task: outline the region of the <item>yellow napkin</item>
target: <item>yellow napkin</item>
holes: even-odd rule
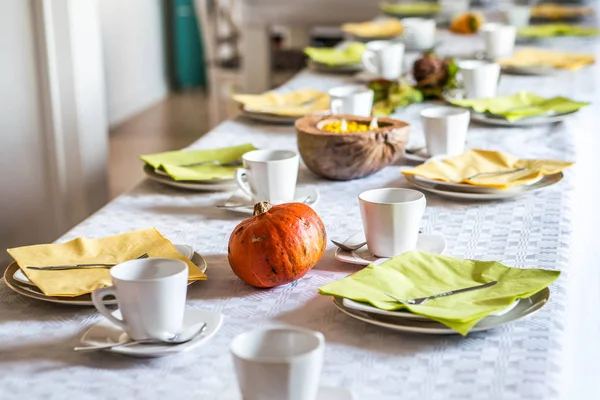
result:
[[[416,251],[410,251],[387,261],[378,266],[371,265],[339,281],[328,284],[319,289],[320,294],[337,296],[368,303],[378,308],[389,311],[407,309],[414,313],[428,317],[445,325],[465,336],[481,319],[494,312],[500,311],[510,306],[517,298],[527,298],[545,288],[559,277],[560,272],[538,269],[522,269],[512,268],[495,261],[479,261],[462,259]],[[499,281],[496,285],[483,289],[430,300],[421,305],[404,305],[389,298],[384,292],[392,294],[401,299],[412,299],[483,284],[493,281]]]
[[[533,48],[524,48],[514,53],[510,58],[497,60],[502,66],[529,67],[546,67],[559,68],[573,70],[577,70],[587,65],[595,63],[595,59],[592,55],[584,54],[560,52]]]
[[[583,26],[564,24],[545,24],[541,25],[535,25],[519,28],[517,32],[519,36],[524,37],[539,38],[561,36],[594,36],[600,34],[600,30],[593,28]]]
[[[257,149],[251,144],[244,144],[237,146],[224,148],[205,150],[191,150],[173,151],[140,156],[140,159],[156,169],[160,168],[175,180],[180,181],[184,181],[222,179],[233,178],[236,170],[239,167],[233,166],[226,166],[211,164],[206,164],[188,167],[182,167],[182,165],[196,163],[206,161],[217,161],[223,163],[229,163],[241,159],[242,155],[248,152]]]
[[[551,160],[539,160],[519,159],[502,152],[483,150],[469,150],[460,155],[439,161],[431,161],[411,169],[401,171],[405,175],[419,176],[424,178],[446,182],[466,183],[472,185],[490,187],[498,189],[505,189],[533,182],[545,175],[555,174],[569,167],[575,163]],[[517,169],[526,167],[526,171],[500,175],[481,175],[472,179],[466,179],[482,172],[497,172]]]
[[[594,13],[594,10],[590,7],[575,6],[550,3],[538,4],[532,7],[531,12],[531,16],[534,18],[552,19],[557,20],[589,15]]]
[[[402,23],[396,19],[386,19],[384,20],[370,21],[359,23],[347,23],[342,25],[341,29],[345,32],[358,37],[371,38],[386,38],[400,35],[402,33],[403,29]]]
[[[238,102],[243,104],[249,111],[280,115],[294,117],[301,117],[314,112],[324,111],[329,109],[329,95],[314,89],[304,89],[286,93],[280,93],[271,91],[260,95],[234,95],[233,99]]]
[[[450,102],[455,105],[471,108],[475,111],[481,113],[487,112],[491,114],[504,117],[509,121],[515,121],[529,117],[544,115],[551,113],[566,113],[576,111],[590,103],[574,101],[564,97],[545,98],[526,91],[521,91],[513,95],[496,97],[492,98],[452,100]]]
[[[70,270],[62,271],[43,271],[27,269],[26,266],[46,266],[97,262],[102,263],[119,263],[136,258],[145,253],[151,257],[177,259],[185,262],[189,269],[189,280],[207,280],[206,275],[194,264],[178,252],[171,242],[164,238],[155,228],[151,228],[98,239],[78,238],[62,244],[53,244],[26,246],[7,250],[25,274],[45,295],[56,296],[73,297],[92,292],[96,288],[112,285],[108,268]]]
[[[380,9],[384,12],[390,14],[404,16],[412,16],[429,15],[437,13],[441,11],[441,5],[436,3],[428,2],[412,2],[392,3],[384,2],[380,4]]]
[[[312,61],[330,66],[336,66],[356,64],[361,63],[361,57],[365,50],[365,46],[363,43],[353,42],[341,49],[335,48],[323,48],[307,47],[304,51]]]

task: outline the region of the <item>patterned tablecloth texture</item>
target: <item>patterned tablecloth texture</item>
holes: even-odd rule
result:
[[[563,371],[565,316],[567,299],[578,294],[568,292],[573,178],[577,168],[566,171],[564,181],[544,191],[513,200],[496,202],[453,202],[429,194],[422,227],[425,232],[442,232],[448,243],[447,254],[459,257],[498,261],[520,268],[538,267],[565,271],[551,290],[551,302],[534,316],[495,330],[468,335],[438,337],[400,334],[356,321],[336,310],[330,298],[317,295],[318,287],[356,271],[357,267],[336,262],[332,244],[316,267],[301,280],[270,290],[257,290],[243,284],[231,271],[226,258],[229,233],[245,216],[214,208],[230,194],[179,191],[147,180],[114,201],[61,237],[59,243],[80,236],[95,238],[153,226],[175,243],[188,243],[208,258],[208,280],[189,287],[188,306],[218,311],[226,315],[222,330],[207,344],[192,352],[163,359],[139,360],[107,353],[77,354],[72,351],[83,331],[101,318],[94,309],[52,305],[21,297],[0,283],[0,399],[226,399],[235,397],[236,382],[228,346],[233,337],[252,328],[277,323],[289,323],[323,332],[327,340],[322,385],[351,388],[357,399],[447,400],[452,399],[558,399]],[[597,103],[560,124],[521,129],[487,127],[472,123],[467,141],[468,147],[501,150],[523,157],[575,160],[574,135],[590,134],[583,129],[599,112]],[[327,181],[314,176],[302,165],[299,177],[299,187],[315,186],[322,196],[315,209],[324,221],[330,238],[342,238],[362,228],[357,198],[361,191],[383,187],[410,187],[395,165],[365,179],[346,182]],[[266,125],[239,119],[225,122],[193,144],[190,148],[211,148],[250,142],[261,148],[297,149],[294,127]],[[595,76],[599,69],[597,65],[578,72],[546,77],[502,76],[500,94],[508,94],[523,89],[547,96],[566,95],[582,101],[591,101],[597,88]],[[352,80],[348,77],[321,75],[303,71],[282,90],[307,87],[325,89]],[[483,46],[479,37],[454,37],[444,39],[440,54],[469,54]],[[411,123],[411,147],[424,143],[418,112],[430,104],[412,106],[394,116]],[[555,48],[594,52],[596,48],[593,39],[557,39]]]

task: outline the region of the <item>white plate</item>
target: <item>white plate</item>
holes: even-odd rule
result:
[[[405,150],[404,157],[404,158],[411,161],[423,163],[430,159],[431,157],[427,152],[427,151],[426,147],[416,148],[411,154],[406,151]]]
[[[234,178],[214,178],[216,179],[204,180],[194,180],[193,182],[212,185],[215,184],[230,184],[234,182]],[[168,173],[159,169],[154,169],[154,172],[159,175],[172,179]]]
[[[559,173],[551,175],[547,175],[537,182],[529,185],[524,185],[506,190],[489,192],[485,191],[478,192],[474,191],[470,192],[465,192],[460,189],[456,189],[446,186],[439,185],[438,183],[432,184],[420,181],[409,175],[405,175],[406,180],[417,188],[444,197],[457,199],[485,201],[494,200],[500,200],[513,198],[538,191],[555,184],[561,181],[563,177],[563,173]]]
[[[362,63],[331,66],[310,60],[308,62],[308,67],[313,70],[318,72],[339,74],[354,73],[362,71],[363,67]]]
[[[362,312],[344,307],[342,299],[338,297],[333,297],[333,303],[338,309],[349,316],[367,323],[402,332],[438,335],[458,334],[457,332],[437,322],[421,321],[402,318],[375,315],[375,314]],[[549,301],[550,295],[550,290],[546,288],[526,299],[521,299],[511,311],[499,316],[489,316],[483,319],[470,331],[471,333],[493,329],[520,319],[530,315],[542,308]]]
[[[228,211],[252,215],[254,210],[254,203],[242,190],[238,190],[220,207]],[[311,187],[305,188],[297,188],[292,202],[302,202],[312,207],[318,203],[320,196],[318,189]]]
[[[205,343],[222,327],[223,317],[222,313],[199,309],[186,308],[183,321],[184,328],[192,326],[206,321],[207,326],[205,331],[200,335],[188,342],[179,345],[163,344],[147,344],[133,345],[125,347],[118,347],[104,351],[136,357],[147,358],[163,357],[191,350]],[[90,327],[84,334],[81,339],[81,343],[85,346],[100,346],[124,341],[128,338],[127,333],[121,328],[104,318],[100,322]],[[120,310],[112,312],[117,318],[121,318]]]
[[[19,269],[21,268],[14,262],[6,268],[4,275],[4,280],[7,286],[12,290],[24,296],[52,303],[83,306],[93,306],[90,293],[74,297],[45,296],[38,288],[30,283],[26,284],[15,279],[14,276]],[[205,273],[207,269],[207,262],[201,254],[194,252],[193,256],[191,260],[194,264],[198,266],[201,271]],[[117,304],[116,300],[105,300],[104,304],[111,305]],[[187,283],[190,284],[195,283],[195,281],[191,281]]]
[[[315,400],[354,400],[355,398],[350,390],[345,388],[331,387],[319,387]],[[220,393],[218,400],[243,400],[237,384],[236,384],[224,393]]]
[[[409,319],[432,322],[436,322],[427,317],[413,313],[407,310],[388,311],[377,308],[367,303],[358,302],[347,298],[343,298],[342,305],[347,308],[359,311],[387,316],[397,318],[402,318]],[[493,316],[500,316],[506,314],[517,306],[519,300],[517,300],[506,308],[500,311],[490,314]]]
[[[234,189],[236,185],[234,181],[226,181],[230,183],[205,183],[208,181],[177,181],[168,176],[156,173],[152,166],[145,164],[143,170],[148,178],[157,182],[170,186],[182,189],[198,191],[226,191]]]
[[[368,246],[366,244],[364,247],[352,252],[347,251],[337,248],[334,255],[335,259],[341,262],[359,265],[369,265],[377,261],[381,262],[388,259],[386,258],[381,258],[374,255],[368,250]],[[420,251],[438,254],[443,254],[446,248],[446,242],[442,234],[419,234],[416,249]],[[361,231],[352,235],[342,243],[350,245],[361,243],[366,240],[364,233]]]
[[[524,118],[516,121],[509,121],[503,118],[482,113],[471,112],[471,120],[484,124],[505,127],[529,127],[561,122],[578,111],[574,111],[572,112],[555,115],[540,116]]]
[[[504,73],[518,75],[544,76],[552,76],[560,74],[566,72],[566,70],[557,68],[550,67],[534,66],[510,66],[502,66],[502,72]]]

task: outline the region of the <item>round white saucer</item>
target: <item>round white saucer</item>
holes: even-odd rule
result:
[[[368,246],[366,244],[364,247],[352,252],[347,251],[337,248],[334,255],[335,259],[341,262],[359,265],[368,265],[377,261],[381,262],[388,259],[386,258],[381,258],[374,255],[368,250]],[[416,250],[437,254],[443,254],[446,248],[446,241],[442,234],[419,234]],[[354,234],[344,241],[343,243],[349,245],[361,243],[366,240],[363,231]]]
[[[405,150],[404,157],[405,159],[416,162],[420,162],[422,163],[428,161],[431,157],[427,152],[426,146],[421,148],[418,148],[414,150],[410,153],[406,151]]]
[[[179,345],[165,344],[142,344],[103,350],[110,352],[137,357],[146,358],[151,358],[162,357],[187,351],[197,347],[206,342],[220,329],[223,321],[223,316],[221,313],[199,309],[186,308],[183,321],[184,328],[204,322],[207,324],[206,330],[200,335],[188,342]],[[118,343],[127,340],[127,333],[121,328],[104,318],[100,322],[90,327],[84,334],[81,339],[81,343],[86,346],[99,346],[114,343]],[[116,310],[113,314],[120,319],[120,311]]]
[[[333,387],[328,387],[320,386],[318,390],[315,400],[354,400],[355,398],[350,390],[345,388]],[[226,392],[221,394],[218,400],[243,400],[239,389],[236,384],[236,386],[231,386]]]
[[[251,215],[253,214],[254,206],[255,202],[251,199],[242,191],[238,189],[231,196],[223,205],[218,206],[218,207],[229,211]],[[320,196],[318,189],[313,187],[307,187],[303,188],[297,188],[292,202],[299,202],[304,203],[312,207],[318,203]]]

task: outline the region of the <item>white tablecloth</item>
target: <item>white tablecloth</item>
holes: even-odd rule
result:
[[[350,319],[335,309],[330,298],[317,295],[317,287],[355,272],[358,268],[335,261],[331,244],[320,263],[300,281],[269,290],[257,290],[242,283],[229,269],[226,256],[229,234],[244,216],[213,207],[228,197],[228,193],[204,193],[181,191],[147,181],[120,197],[67,233],[60,242],[80,236],[101,237],[140,228],[155,226],[173,242],[191,244],[208,259],[208,280],[189,287],[188,306],[223,312],[226,321],[220,331],[207,345],[185,354],[157,360],[139,360],[107,353],[77,354],[71,350],[85,329],[100,319],[94,309],[52,305],[19,296],[0,283],[0,399],[230,399],[237,389],[228,346],[234,336],[255,327],[276,323],[287,323],[322,331],[327,340],[322,385],[351,388],[357,399],[515,399],[598,398],[566,395],[568,381],[582,369],[586,377],[593,377],[592,367],[583,365],[587,350],[597,349],[590,336],[568,327],[566,321],[598,330],[599,314],[567,313],[569,305],[583,305],[586,294],[582,289],[599,283],[595,264],[572,265],[572,216],[585,214],[590,221],[599,219],[590,199],[573,196],[578,167],[566,171],[565,180],[547,190],[513,200],[498,202],[453,202],[429,194],[422,226],[425,232],[442,232],[448,243],[447,253],[453,256],[498,261],[512,266],[557,269],[565,272],[551,288],[551,302],[534,316],[495,330],[468,335],[436,337],[400,334]],[[597,95],[599,66],[594,66],[578,72],[548,77],[503,76],[499,92],[510,93],[524,88],[546,96],[563,95],[594,103],[563,123],[526,129],[503,129],[472,124],[468,138],[468,147],[502,150],[519,156],[577,160],[576,146],[589,156],[586,143],[597,146],[599,105]],[[318,187],[322,198],[315,208],[324,221],[330,238],[342,238],[362,228],[356,195],[370,188],[408,186],[396,165],[365,179],[346,182],[320,180],[302,166],[298,185]],[[208,148],[250,142],[260,147],[296,149],[293,127],[263,125],[240,119],[224,123],[195,143],[193,148]],[[304,72],[290,82],[288,88],[309,86],[324,89],[350,79]],[[414,105],[396,116],[412,123],[411,146],[423,142],[418,112],[427,105]],[[476,38],[455,37],[443,43],[443,53],[468,53],[481,46]],[[557,41],[556,47],[598,53],[597,41],[566,39]]]

